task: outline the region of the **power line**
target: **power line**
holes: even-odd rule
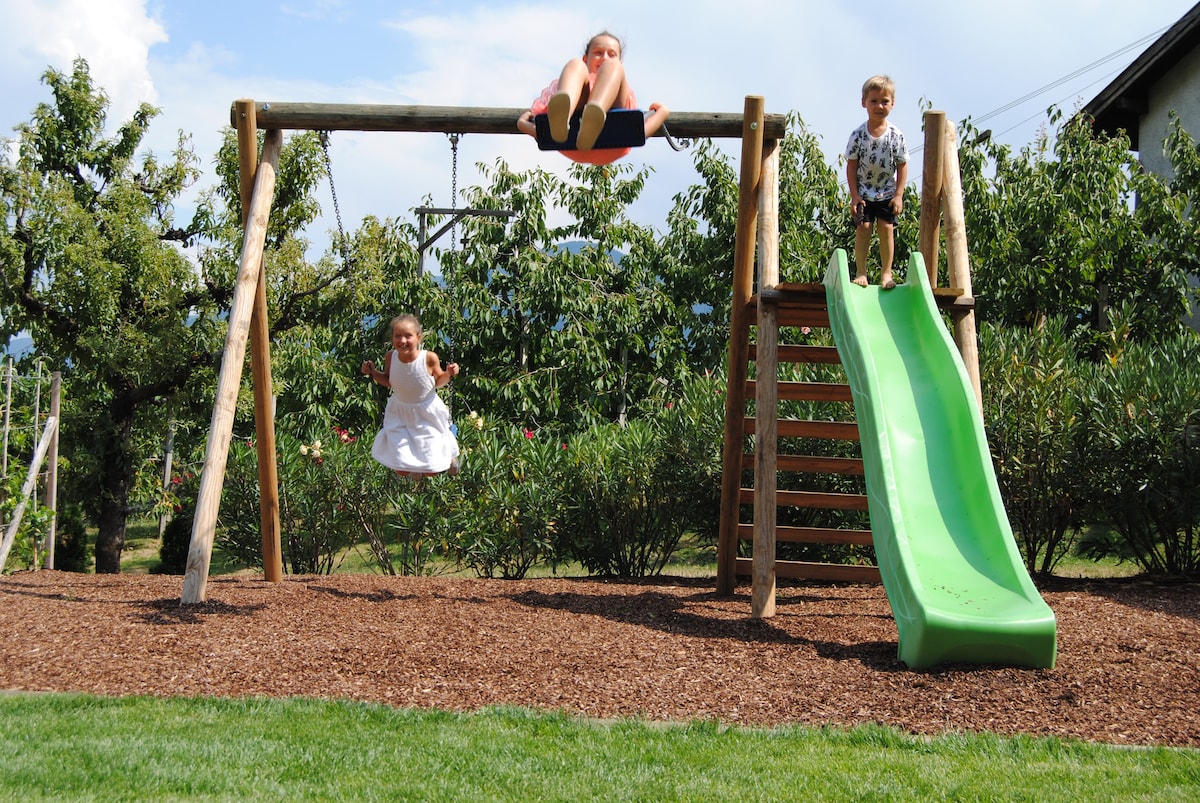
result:
[[[1167,26],[1144,36],[1136,41],[1127,45],[1112,53],[1042,87],[1028,94],[978,118],[977,123],[981,123],[1023,104],[1075,78],[1085,74],[1099,67],[1152,40],[1156,39],[1171,26]]]
[[[1072,80],[1088,73],[1158,38],[1172,26],[1165,26],[1145,35],[1091,63],[1082,67],[992,111],[972,120],[973,124],[977,126],[1024,104]],[[1018,122],[996,135],[1001,136],[1030,122],[1046,112],[1042,110]],[[1082,87],[1084,88],[1092,86],[1118,72],[1114,70]],[[924,150],[921,144],[909,150],[911,163],[911,156]],[[921,175],[919,174],[909,179],[909,183],[915,182],[919,185]],[[1056,105],[1060,105],[1068,100],[1069,96],[1059,100]],[[1074,89],[1071,94],[1077,94],[1080,89]]]

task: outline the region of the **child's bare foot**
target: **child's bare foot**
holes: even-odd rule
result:
[[[459,462],[457,458],[453,458],[450,466],[447,471],[448,475],[453,476],[457,475],[460,470],[460,466]]]
[[[896,284],[890,272],[888,273],[883,273],[881,277],[881,288],[884,290],[890,290],[895,288]]]
[[[853,283],[859,286],[864,287],[868,287],[868,278],[866,274],[859,274],[853,279]]]
[[[573,104],[570,95],[566,92],[559,92],[551,97],[547,105],[548,120],[552,139],[560,144],[568,139],[570,119]]]
[[[601,106],[589,102],[584,108],[576,143],[577,150],[587,151],[592,149],[604,125],[606,118],[606,112]]]

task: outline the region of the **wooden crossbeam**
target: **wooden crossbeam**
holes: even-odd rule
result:
[[[457,107],[402,105],[314,103],[258,102],[254,105],[259,129],[335,131],[345,130],[450,133],[519,134],[515,122],[527,109],[519,108]],[[677,138],[743,138],[744,113],[672,112],[668,121],[671,134]],[[786,132],[786,119],[784,114],[763,114],[762,133],[767,139],[782,139]],[[236,126],[237,110],[231,107],[231,123]],[[652,136],[664,136],[661,129]]]

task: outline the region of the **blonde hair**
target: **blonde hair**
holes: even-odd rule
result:
[[[398,315],[391,320],[389,330],[394,331],[396,325],[403,323],[412,323],[418,335],[422,334],[422,327],[419,318],[413,314],[406,313]]]
[[[886,94],[894,100],[895,98],[895,85],[892,79],[888,75],[880,74],[868,78],[862,87],[862,98],[865,100],[868,94],[872,91],[880,91]]]

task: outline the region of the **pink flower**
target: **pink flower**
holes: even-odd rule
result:
[[[671,402],[667,402],[669,403],[666,403],[666,409],[673,409],[675,403]]]
[[[528,429],[524,429],[523,432],[525,439],[533,439],[534,435],[533,431]]]

